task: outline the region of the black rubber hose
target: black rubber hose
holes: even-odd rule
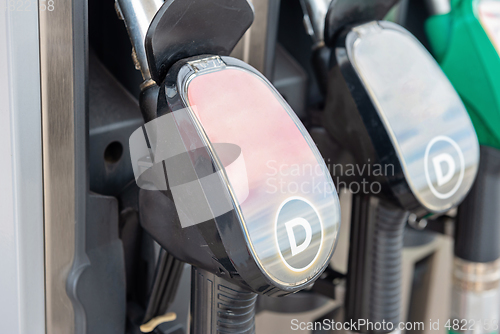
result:
[[[394,330],[400,322],[401,295],[402,254],[403,244],[403,235],[404,227],[408,217],[408,213],[384,201],[380,201],[377,209],[374,234],[372,265],[370,303],[370,320],[375,323],[384,321],[393,323]],[[389,331],[373,331],[375,332],[387,332]]]
[[[211,273],[201,269],[193,267],[192,272],[191,320],[191,334],[229,334],[234,333],[247,334],[251,334],[255,333],[255,307],[257,294],[244,289],[225,280]]]
[[[144,316],[143,323],[147,323],[155,317],[163,315],[167,312],[176,295],[182,273],[184,267],[184,263],[178,260],[162,248],[158,259],[152,287]]]
[[[401,269],[404,227],[408,217],[408,213],[385,200],[369,195],[354,195],[353,200],[350,245],[345,304],[346,319],[357,323],[361,320],[368,320],[370,324],[393,323],[378,330],[372,325],[355,328],[353,332],[368,333],[388,333],[397,328],[400,320],[401,285]]]

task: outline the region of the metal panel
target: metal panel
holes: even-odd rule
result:
[[[231,56],[241,59],[249,64],[265,75],[268,79],[272,80],[272,76],[274,64],[275,47],[277,35],[280,0],[249,0],[252,4],[254,8],[255,14],[254,22],[232,52]]]
[[[39,68],[38,15],[35,3],[24,7],[22,11],[17,7],[9,7],[7,1],[0,1],[0,8],[4,9],[0,16],[0,140],[0,153],[2,160],[0,167],[0,209],[2,216],[0,223],[0,290],[1,331],[7,333],[39,334],[45,332],[44,299],[43,214],[42,168]]]
[[[45,230],[46,302],[46,333],[65,334],[75,333],[74,312],[84,312],[78,305],[74,308],[66,292],[66,281],[72,265],[75,252],[75,230],[84,228],[86,190],[86,165],[85,161],[86,143],[86,74],[87,40],[86,17],[86,1],[56,1],[54,11],[40,9],[40,53],[43,149]],[[86,265],[78,263],[81,269]]]

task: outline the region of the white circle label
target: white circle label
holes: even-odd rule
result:
[[[449,137],[440,135],[434,138],[430,141],[426,148],[424,158],[424,165],[426,180],[431,191],[438,199],[446,199],[454,195],[457,191],[462,183],[464,177],[465,167],[464,159],[462,151],[457,143]],[[456,174],[457,166],[459,169],[459,174],[455,184],[449,191],[440,191],[435,187],[441,188],[448,186],[453,179]],[[447,150],[441,149],[437,155],[435,152],[430,160],[431,151],[436,144],[441,143],[449,147]],[[436,186],[434,184],[431,179],[431,168],[434,173],[436,181]],[[455,158],[451,153],[456,152],[458,159]]]
[[[316,260],[319,256],[323,241],[323,228],[321,219],[319,214],[312,204],[303,198],[297,197],[290,197],[280,205],[276,218],[275,229],[276,243],[280,257],[288,268],[293,271],[298,272],[308,269]]]

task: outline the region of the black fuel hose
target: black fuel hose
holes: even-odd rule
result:
[[[192,272],[191,321],[191,334],[229,334],[233,333],[246,334],[251,334],[255,333],[255,310],[257,295],[225,280],[207,271],[193,267]]]
[[[361,320],[367,320],[368,325],[353,330],[362,333],[387,333],[397,329],[400,319],[403,234],[405,224],[408,218],[408,212],[396,207],[386,200],[369,195],[354,195],[353,200],[352,217],[349,258],[345,303],[347,319],[357,323]],[[387,324],[382,328],[376,327],[383,323]]]

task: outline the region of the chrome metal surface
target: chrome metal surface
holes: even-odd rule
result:
[[[466,261],[459,258],[455,257],[453,265],[453,281],[451,311],[452,328],[454,332],[468,334],[485,334],[498,333],[498,323],[500,308],[500,260],[486,263],[479,263]]]
[[[75,246],[76,200],[75,191],[75,152],[74,85],[74,38],[82,38],[73,36],[73,1],[56,2],[56,11],[40,11],[40,55],[43,155],[45,243],[46,332],[53,334],[74,334],[74,312],[72,304],[66,292],[66,279],[72,265]]]
[[[473,126],[464,106],[455,90],[436,62],[428,52],[414,37],[401,27],[393,23],[381,21],[374,21],[354,28],[346,38],[348,56],[364,86],[389,137],[396,151],[392,164],[401,164],[406,181],[415,197],[422,206],[430,212],[441,213],[460,203],[468,192],[475,178],[479,161],[479,146]]]
[[[425,0],[426,4],[429,11],[432,15],[437,15],[446,14],[450,12],[451,11],[451,7],[450,0]]]
[[[427,219],[424,219],[418,218],[416,214],[412,213],[411,212],[408,218],[408,224],[412,227],[417,230],[424,230],[428,223]]]
[[[152,19],[162,5],[164,1],[160,0],[116,0],[117,8],[125,23],[133,48],[135,56],[134,62],[141,72],[144,80],[147,80],[151,78],[148,65],[144,43],[146,34]]]
[[[322,44],[324,40],[324,30],[326,15],[328,11],[329,6],[332,0],[302,0],[300,1],[304,14],[303,20],[307,32],[313,39],[316,44]]]
[[[273,69],[275,41],[276,42],[279,5],[280,0],[247,0],[254,6],[254,22],[237,45],[231,54],[231,56],[242,60],[249,64],[265,75],[268,79],[271,77]]]
[[[213,150],[213,156],[222,156],[212,144],[216,142],[236,144],[240,147],[246,170],[244,179],[232,171],[221,173],[234,201],[247,242],[247,246],[260,269],[273,284],[284,287],[306,285],[323,270],[334,250],[340,226],[340,205],[335,188],[322,158],[304,127],[293,111],[272,86],[261,77],[243,68],[228,64],[225,59],[213,63],[212,57],[206,66],[189,69],[194,63],[190,63],[178,74],[177,86],[189,108],[196,106],[196,116],[192,115],[193,119],[198,118],[200,133],[205,133],[206,146]],[[265,114],[267,124],[257,123],[260,130],[258,135],[229,131],[249,124],[246,116],[251,109],[253,119],[263,119]],[[226,92],[219,97],[212,95],[199,96],[197,100],[194,94],[189,98],[188,90],[202,92],[202,86]],[[287,140],[273,144],[262,138],[270,138],[278,123]],[[284,168],[289,171],[291,161],[300,169],[315,171],[313,175],[307,172],[292,173],[282,172]],[[287,188],[274,189],[274,182],[281,184],[300,184],[300,191]],[[252,97],[229,86],[240,87],[243,83],[251,92]],[[301,240],[303,248],[298,250],[292,225],[298,227],[297,240]],[[301,152],[291,160],[286,152]],[[230,112],[236,106],[243,111],[237,115]],[[248,183],[248,190],[242,191],[242,180]],[[259,96],[259,102],[252,105],[250,101],[255,100],[253,96]],[[322,185],[317,189],[307,188],[315,183]],[[178,120],[178,125],[186,123]],[[220,163],[220,170],[225,169]]]
[[[475,291],[479,292],[494,289],[498,289],[500,286],[500,260],[485,263],[471,262],[455,257],[454,262],[454,268],[453,273],[454,283],[459,285],[462,289]]]

